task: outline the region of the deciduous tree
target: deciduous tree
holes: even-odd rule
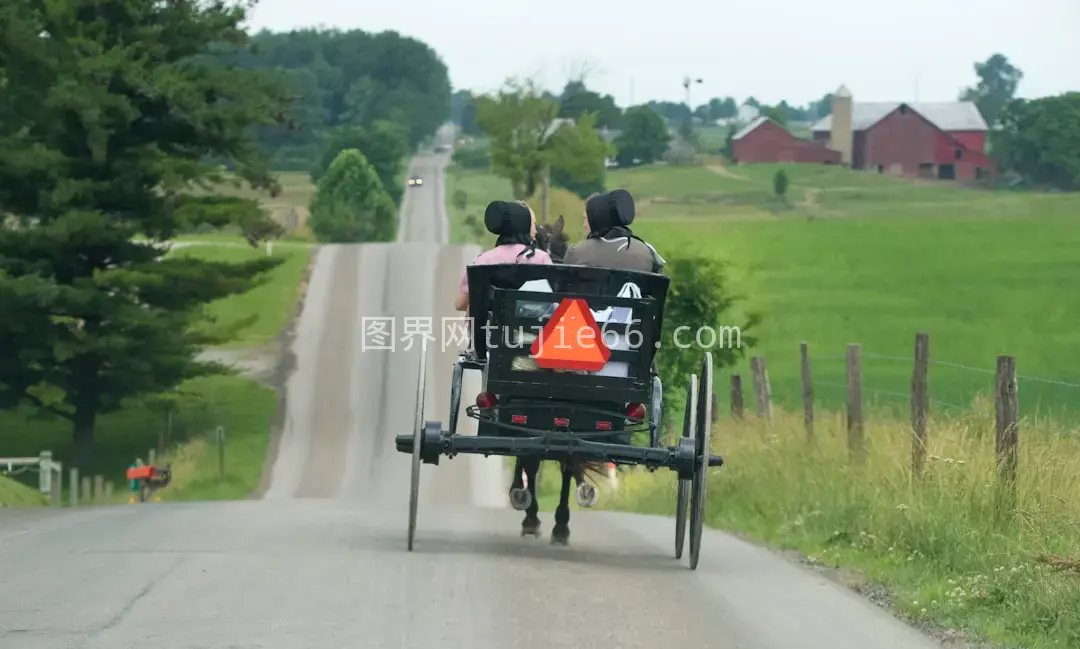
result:
[[[992,152],[1002,168],[1017,173],[1032,184],[1055,187],[1064,190],[1080,190],[1080,91],[1032,100],[1015,100],[1006,106],[1000,119],[1001,129],[992,134]]]
[[[616,158],[619,164],[625,166],[632,165],[636,159],[648,164],[659,160],[668,148],[671,138],[665,121],[657,112],[645,105],[628,108],[624,117],[624,128],[614,142],[618,152]]]
[[[400,205],[403,192],[401,172],[409,151],[408,130],[403,124],[380,120],[375,122],[368,128],[355,126],[339,128],[330,133],[321,159],[311,174],[312,181],[317,183],[340,153],[348,149],[356,149],[363,153],[366,160],[373,167],[387,194],[396,205]]]
[[[704,351],[711,351],[715,370],[735,365],[757,342],[754,329],[761,321],[760,316],[753,313],[738,319],[737,306],[741,298],[732,291],[723,264],[710,257],[670,257],[664,271],[671,279],[664,314],[662,345],[656,357],[665,391],[665,419],[672,422],[681,419],[681,397],[685,392],[689,374],[699,373]],[[673,397],[671,407],[666,402],[669,393]]]
[[[963,100],[974,101],[988,124],[993,125],[997,123],[1003,109],[1015,96],[1019,83],[1023,77],[1022,71],[1011,64],[1003,54],[996,53],[983,62],[974,64],[974,70],[979,80],[975,86],[964,90],[959,97]]]
[[[397,222],[395,205],[384,190],[375,170],[358,149],[348,149],[339,153],[319,182],[310,207],[309,225],[320,241],[330,243],[350,243],[392,241],[396,233]]]
[[[509,180],[515,198],[524,199],[533,196],[541,184],[547,166],[568,173],[580,182],[590,182],[603,178],[606,158],[613,151],[596,130],[596,115],[588,112],[575,121],[558,122],[559,103],[542,95],[531,82],[509,81],[504,88],[494,95],[482,96],[473,99],[477,109],[477,124],[491,140],[490,151],[494,171]]]

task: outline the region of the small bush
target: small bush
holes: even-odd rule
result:
[[[468,195],[463,189],[459,189],[454,192],[452,200],[453,202],[453,206],[458,210],[465,210],[468,203]]]
[[[784,169],[778,169],[773,176],[773,191],[778,198],[785,199],[789,185],[789,179]]]

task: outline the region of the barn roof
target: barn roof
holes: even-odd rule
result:
[[[989,127],[973,101],[954,101],[952,102],[853,102],[852,127],[854,131],[865,130],[882,119],[902,104],[905,104],[942,130],[949,131],[986,131]],[[831,114],[811,126],[811,131],[831,131]]]
[[[759,116],[745,126],[732,136],[732,140],[740,140],[754,130],[766,122],[771,121],[769,117],[765,116]]]

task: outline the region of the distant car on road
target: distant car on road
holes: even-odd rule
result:
[[[419,186],[423,184],[422,178],[418,176],[413,176],[408,179],[408,184],[410,187],[415,186]]]

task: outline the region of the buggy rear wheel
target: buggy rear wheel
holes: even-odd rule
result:
[[[687,506],[691,491],[691,480],[678,479],[677,491],[676,520],[675,558],[681,559],[683,552],[686,533]],[[694,437],[697,418],[697,379],[696,375],[691,375],[688,387],[684,415],[684,421],[682,437],[687,438]]]
[[[426,340],[423,340],[420,347],[420,353],[415,418],[414,419],[414,433],[412,455],[411,486],[410,494],[408,534],[407,547],[409,552],[413,550],[416,525],[420,483],[421,451],[424,434],[424,415],[426,376]]]
[[[705,501],[710,455],[713,381],[712,370],[712,354],[706,351],[702,364],[701,377],[698,387],[696,421],[696,451],[698,455],[692,486],[690,522],[690,568],[695,571],[699,560],[705,510]]]

